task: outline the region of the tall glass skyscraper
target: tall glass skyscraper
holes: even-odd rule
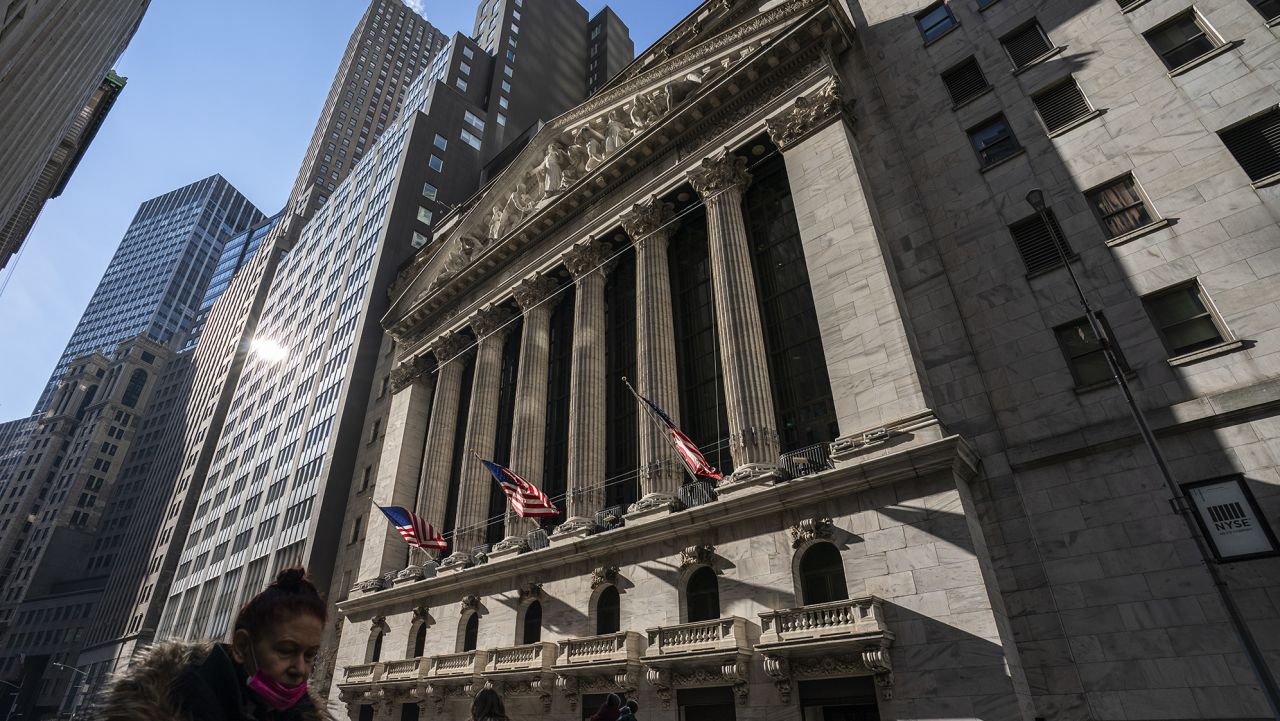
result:
[[[214,268],[212,275],[200,304],[195,321],[185,344],[184,350],[195,346],[208,319],[214,304],[227,289],[237,271],[251,260],[283,216],[284,210],[275,215],[250,227],[227,240]]]
[[[217,174],[142,203],[115,253],[37,403],[35,412],[44,410],[67,368],[76,358],[94,351],[110,352],[121,340],[143,333],[165,344],[192,328],[217,261],[228,238],[264,220],[265,216],[223,177]]]

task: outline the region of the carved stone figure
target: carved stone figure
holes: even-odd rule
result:
[[[608,115],[605,134],[604,153],[606,157],[617,151],[630,137],[629,130],[624,122],[621,110],[614,110]]]
[[[563,169],[567,163],[568,157],[564,148],[557,142],[552,142],[548,148],[542,167],[545,174],[543,186],[544,192],[548,194],[559,192],[562,188],[564,182],[563,175]]]

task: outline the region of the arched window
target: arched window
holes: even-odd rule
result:
[[[532,601],[525,610],[522,633],[522,644],[532,644],[540,641],[541,632],[542,614],[541,605],[539,601]]]
[[[418,624],[415,634],[412,654],[411,658],[417,658],[424,655],[425,647],[427,624],[424,622]]]
[[[615,586],[610,585],[602,592],[597,601],[597,623],[596,634],[617,633],[620,629],[620,603],[619,594]]]
[[[382,628],[378,627],[373,630],[367,655],[367,663],[374,663],[380,661],[384,632]]]
[[[799,567],[802,601],[804,605],[823,603],[848,599],[848,593],[840,551],[831,543],[818,543],[806,550],[800,561]]]
[[[704,566],[699,568],[690,576],[686,588],[686,602],[688,622],[706,621],[716,619],[720,617],[718,586],[715,573],[710,567]]]
[[[122,402],[126,407],[135,408],[145,385],[147,381],[148,375],[146,371],[140,368],[134,370],[122,398]]]
[[[98,389],[98,385],[92,385],[87,390],[84,395],[77,411],[75,415],[77,420],[83,419],[85,413],[88,406],[92,403]]]
[[[462,651],[474,651],[477,645],[478,629],[478,614],[472,613],[467,620],[464,632]]]

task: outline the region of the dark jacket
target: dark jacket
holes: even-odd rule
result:
[[[95,705],[89,717],[95,721],[332,721],[332,716],[324,710],[323,700],[312,694],[287,711],[278,712],[271,708],[246,686],[247,672],[233,660],[224,644],[171,641],[153,645],[134,661],[133,665],[117,674],[101,701]]]

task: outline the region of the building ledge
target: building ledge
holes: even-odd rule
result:
[[[1171,366],[1178,367],[1193,364],[1208,359],[1236,351],[1245,347],[1246,342],[1242,340],[1230,340],[1192,352],[1169,358],[1167,362]]]
[[[1174,219],[1161,218],[1153,222],[1124,234],[1106,240],[1106,244],[1111,247],[1115,247],[1145,236],[1173,225],[1175,221]]]
[[[1225,43],[1209,51],[1204,54],[1168,71],[1169,77],[1176,77],[1186,73],[1233,49],[1242,44],[1243,41],[1237,40],[1225,42]]]
[[[812,503],[823,503],[836,496],[849,495],[941,472],[949,472],[968,477],[976,471],[977,459],[967,443],[957,434],[934,439],[921,429],[896,435],[892,441],[871,446],[871,453],[837,461],[837,468],[788,481],[765,484],[686,510],[668,514],[643,524],[631,525],[579,539],[566,539],[539,550],[496,560],[451,574],[423,579],[356,595],[336,605],[343,616],[370,616],[392,605],[412,604],[425,595],[448,594],[465,595],[470,589],[492,583],[497,576],[535,573],[604,557],[616,551],[659,544],[695,525],[726,524],[775,514],[786,509]]]

